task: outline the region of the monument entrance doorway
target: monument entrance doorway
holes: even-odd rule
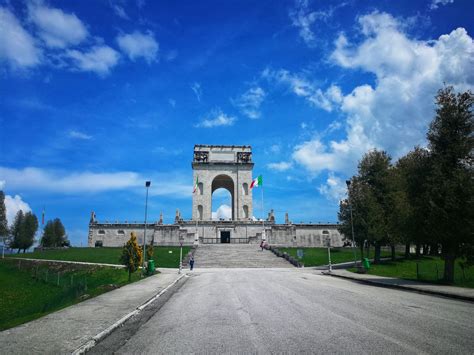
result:
[[[220,237],[221,243],[230,243],[230,231],[220,231]]]

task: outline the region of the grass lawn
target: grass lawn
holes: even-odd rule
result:
[[[10,259],[0,260],[0,330],[7,329],[43,316],[54,311],[79,302],[84,299],[96,296],[114,288],[122,286],[128,283],[128,273],[122,269],[99,267],[92,267],[77,269],[73,266],[65,266],[65,264],[53,266],[45,264],[37,265]],[[140,274],[137,272],[132,275],[132,282],[140,280]]]
[[[75,261],[112,264],[119,264],[119,260],[122,250],[120,247],[114,248],[104,247],[102,248],[71,248],[63,250],[50,250],[39,252],[20,254],[12,254],[8,257],[19,257],[41,259]],[[179,268],[180,247],[159,247],[154,247],[154,254],[155,266],[161,267]],[[183,258],[189,251],[191,247],[183,247]]]
[[[438,257],[422,257],[419,259],[397,260],[396,262],[384,262],[383,264],[375,265],[371,265],[371,267],[368,271],[369,274],[381,276],[394,277],[403,279],[423,281],[435,283],[442,283],[442,279],[444,270],[444,260]],[[455,262],[455,286],[474,288],[474,266],[464,270],[464,276],[458,260]],[[417,263],[418,265],[418,275],[417,272]]]
[[[315,266],[319,266],[328,264],[328,252],[327,248],[279,248],[280,251],[285,252],[297,259],[297,260],[301,260],[306,267]],[[332,264],[354,261],[354,255],[351,247],[345,247],[343,248],[331,248],[331,260]],[[298,259],[297,257],[297,249],[303,249],[303,259]],[[391,255],[390,251],[382,250],[381,255],[383,257],[390,257]],[[360,259],[360,250],[356,248],[356,255],[358,262]],[[372,259],[374,255],[374,250],[372,247],[371,254]],[[397,253],[399,255],[401,254]]]

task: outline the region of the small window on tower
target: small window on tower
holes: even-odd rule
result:
[[[100,235],[104,235],[105,234],[105,230],[99,230],[98,233]]]
[[[123,230],[118,230],[117,233],[119,235],[125,235],[125,231]]]

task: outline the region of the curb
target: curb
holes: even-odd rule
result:
[[[28,261],[45,262],[51,263],[68,264],[89,265],[94,266],[94,265],[107,267],[120,268],[125,268],[125,265],[115,264],[98,263],[86,262],[75,261],[59,260],[40,259],[28,258],[8,257],[8,259],[15,260],[24,260]]]
[[[72,352],[73,355],[79,355],[84,354],[88,351],[92,349],[96,344],[106,337],[116,329],[125,323],[129,319],[139,313],[157,299],[181,279],[187,275],[183,274],[162,290],[157,294],[138,307],[134,310],[123,317],[101,332],[96,335],[90,340]]]
[[[375,286],[381,287],[398,289],[425,294],[427,294],[449,298],[471,302],[474,302],[474,297],[459,295],[445,292],[429,290],[420,289],[407,286],[392,284],[388,284],[380,282],[360,279],[339,275],[326,273],[322,273],[322,274],[354,281]]]

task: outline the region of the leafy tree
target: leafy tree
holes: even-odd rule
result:
[[[20,252],[21,248],[21,244],[22,230],[24,222],[24,214],[22,210],[19,210],[15,216],[15,217],[11,230],[11,234],[13,238],[12,242],[10,246],[14,249],[18,248],[18,253]]]
[[[38,229],[38,221],[37,216],[30,212],[27,212],[24,216],[23,223],[20,234],[21,236],[18,248],[22,249],[25,254],[26,250],[32,246],[34,242],[34,238],[36,233]]]
[[[473,166],[474,156],[474,118],[473,111],[474,95],[469,91],[462,93],[455,93],[452,87],[446,87],[438,92],[436,99],[437,105],[436,116],[430,126],[427,136],[429,143],[431,168],[428,186],[429,192],[429,202],[428,217],[430,232],[434,239],[442,245],[442,251],[445,262],[444,277],[446,282],[454,282],[454,265],[456,257],[464,255],[468,258],[472,257],[474,238],[474,184]]]
[[[151,260],[154,254],[153,241],[151,241],[149,245],[146,247],[146,251],[147,259],[145,260]]]
[[[136,234],[132,231],[130,238],[124,246],[122,252],[120,259],[121,264],[125,265],[128,271],[129,276],[128,279],[130,282],[131,278],[131,274],[138,269],[142,262],[143,253],[141,248],[138,244]]]
[[[58,217],[56,219],[48,221],[45,226],[43,231],[43,235],[41,241],[41,245],[44,247],[54,247],[69,246],[69,240],[68,242],[65,229],[62,223]]]
[[[8,236],[9,232],[7,219],[6,216],[5,196],[3,191],[0,190],[0,237],[4,237]]]
[[[368,222],[370,213],[370,209],[368,205],[369,191],[368,186],[361,181],[358,177],[353,177],[350,182],[348,190],[348,199],[341,201],[338,216],[340,223],[337,229],[346,236],[346,238],[352,237],[352,223],[354,228],[354,238],[356,243],[360,249],[362,259],[364,256],[364,242],[369,239],[369,226]],[[352,221],[351,220],[351,208],[352,210]]]
[[[374,149],[365,154],[359,163],[358,168],[358,178],[364,187],[365,185],[363,202],[367,211],[366,220],[368,229],[367,237],[375,245],[375,254],[374,263],[380,262],[380,258],[381,246],[389,241],[388,234],[388,217],[392,208],[389,203],[388,196],[390,189],[389,178],[389,172],[391,157],[385,152]]]
[[[398,181],[395,189],[398,193],[401,200],[396,203],[393,212],[392,229],[398,229],[409,249],[409,243],[416,243],[417,258],[419,255],[421,244],[426,244],[432,240],[429,233],[429,224],[426,215],[430,207],[429,202],[428,180],[430,173],[430,155],[428,150],[415,146],[414,150],[398,160],[395,166]]]

